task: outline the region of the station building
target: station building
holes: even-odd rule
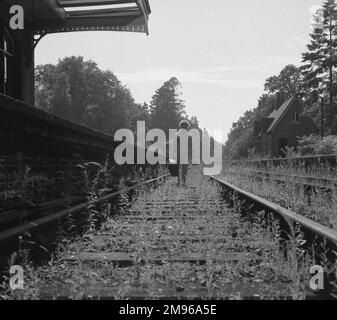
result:
[[[34,107],[34,51],[40,40],[49,34],[56,33],[88,31],[105,31],[149,33],[148,26],[148,21],[151,10],[148,0],[0,0],[0,155],[21,153],[36,156],[43,155],[71,157],[74,152],[81,152],[85,158],[94,155],[103,154],[113,149],[112,140],[110,136],[57,117]],[[22,6],[24,14],[24,29],[12,29],[10,23],[13,16],[10,9],[14,6]]]
[[[259,121],[255,121],[254,128],[254,134],[257,140],[256,147],[257,153],[274,157],[284,156],[284,147],[297,147],[298,143],[298,137],[305,136],[312,134],[320,134],[319,129],[311,118],[303,113],[304,109],[303,101],[296,95],[283,103],[280,107],[276,109],[267,117]]]

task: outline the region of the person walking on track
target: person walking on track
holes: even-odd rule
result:
[[[180,129],[176,134],[177,144],[177,148],[176,157],[178,168],[178,182],[177,186],[180,187],[182,182],[182,187],[186,187],[186,180],[188,172],[189,164],[189,138],[190,136],[187,130],[189,129],[189,122],[186,120],[182,120],[179,125]]]

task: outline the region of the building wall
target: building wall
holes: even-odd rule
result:
[[[6,96],[0,95],[0,155],[14,155],[20,153],[27,156],[39,157],[64,158],[74,158],[76,153],[84,159],[104,161],[107,154],[113,155],[114,148],[119,144],[114,142],[113,137],[80,125],[54,116],[44,111],[10,98]]]
[[[280,139],[286,139],[289,147],[297,147],[298,136],[299,137],[312,134],[319,134],[319,130],[311,118],[308,117],[301,114],[303,111],[303,107],[301,103],[296,99],[289,107],[288,111],[281,120],[274,130],[272,134],[272,143],[271,152],[273,156],[277,156],[281,155],[280,150]],[[293,121],[293,115],[295,112],[300,114],[300,116],[299,122],[297,123]]]
[[[10,76],[10,86],[9,90],[6,94],[18,100],[20,100],[28,104],[33,105],[34,103],[34,52],[33,43],[34,43],[32,30],[30,22],[31,21],[25,20],[24,30],[11,30],[9,27],[10,13],[9,15],[10,6],[5,2],[0,0],[0,27],[2,31],[0,34],[2,34],[5,27],[14,41],[14,56],[11,63]],[[0,77],[3,77],[2,71]]]
[[[271,147],[271,142],[272,138],[270,134],[266,133],[264,135],[263,133],[262,140],[262,153],[266,155],[270,153]]]

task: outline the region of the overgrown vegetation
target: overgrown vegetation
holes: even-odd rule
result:
[[[191,299],[195,297],[241,299],[254,286],[253,293],[256,299],[305,299],[309,277],[309,269],[313,262],[302,248],[304,242],[299,231],[295,230],[291,241],[284,244],[288,248],[286,256],[279,242],[280,230],[278,223],[272,219],[266,220],[263,213],[245,218],[241,215],[244,206],[233,196],[233,206],[229,207],[220,200],[218,186],[211,183],[194,172],[189,182],[191,188],[177,189],[174,183],[170,181],[161,186],[147,190],[140,189],[135,201],[129,202],[129,211],[125,211],[126,200],[124,198],[121,214],[107,221],[98,233],[89,229],[83,240],[74,242],[64,247],[62,252],[51,261],[48,266],[40,267],[26,273],[26,289],[22,291],[4,292],[2,297],[14,299],[54,298],[67,296],[76,299],[105,296],[111,296],[117,299],[125,299],[137,292],[149,298],[155,299],[165,296],[173,296]],[[97,252],[103,254],[123,252],[133,254],[133,265],[118,268],[107,260],[92,263],[82,260],[81,253]],[[205,256],[206,265],[171,261],[171,257],[184,256],[186,253]],[[126,214],[154,216],[158,218],[173,215],[173,219],[165,220],[159,219],[149,221],[145,219],[136,220],[122,218]],[[222,258],[236,252],[245,253],[238,261]],[[194,210],[188,210],[185,203],[197,198],[199,201],[192,201]],[[153,263],[153,256],[158,257],[160,263]],[[75,259],[63,259],[72,255]],[[168,203],[164,199],[171,199]]]
[[[315,136],[316,135],[311,135],[309,136],[300,138],[299,141],[298,150],[298,154],[303,156],[308,155],[330,155],[337,154],[337,136],[333,136],[333,135],[325,137]]]
[[[20,238],[19,248],[15,248],[11,245],[1,248],[0,277],[6,262],[4,258],[10,254],[10,250],[16,250],[15,256],[16,260],[24,254],[30,257],[34,262],[44,261],[54,250],[58,251],[57,247],[62,246],[88,230],[95,230],[111,213],[115,208],[109,203],[94,203],[100,197],[127,187],[147,178],[149,179],[162,171],[155,171],[148,167],[138,171],[135,167],[114,168],[108,159],[102,164],[95,162],[84,162],[80,160],[59,160],[59,166],[55,168],[55,160],[34,158],[18,157],[6,157],[2,158],[0,169],[1,187],[1,207],[0,212],[1,232],[17,226],[30,226],[31,222],[42,217],[55,213],[85,201],[91,203],[86,211],[68,215],[53,226],[52,230],[46,232],[42,229],[32,235],[29,231],[23,232]],[[123,187],[118,183],[123,180]]]
[[[331,228],[337,229],[337,191],[333,182],[337,180],[337,172],[335,167],[327,164],[318,164],[305,167],[306,166],[289,165],[288,163],[276,165],[270,164],[259,167],[256,164],[245,161],[234,163],[230,162],[226,163],[223,170],[222,175],[226,180],[243,189],[268,199],[294,211],[294,212],[305,216]],[[308,183],[308,178],[311,183],[316,184],[316,188],[310,191],[303,186]]]
[[[0,158],[0,200],[2,205],[0,210],[0,214],[13,210],[34,209],[38,204],[59,198],[61,198],[75,191],[80,192],[81,188],[80,181],[80,177],[77,175],[79,170],[75,169],[76,160],[69,160],[58,167],[55,166],[55,160],[48,159],[30,158],[26,158],[19,154],[19,155],[11,157],[5,157]]]

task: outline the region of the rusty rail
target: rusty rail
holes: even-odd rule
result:
[[[91,204],[97,204],[108,201],[119,196],[123,192],[128,192],[132,190],[164,179],[170,175],[168,174],[149,180],[121,190],[104,196],[94,201],[85,202],[66,209],[60,211],[39,219],[32,221],[26,223],[17,227],[15,227],[0,233],[0,242],[4,241],[17,236],[23,233],[28,231],[32,231],[52,223],[63,218],[68,215],[87,209]]]
[[[305,230],[326,240],[331,246],[335,250],[337,250],[337,231],[324,226],[316,222],[301,215],[297,214],[274,203],[256,195],[247,191],[241,189],[219,178],[211,176],[211,179],[218,182],[221,185],[227,189],[233,191],[263,208],[275,214],[280,217],[284,220],[289,223],[298,224]]]

